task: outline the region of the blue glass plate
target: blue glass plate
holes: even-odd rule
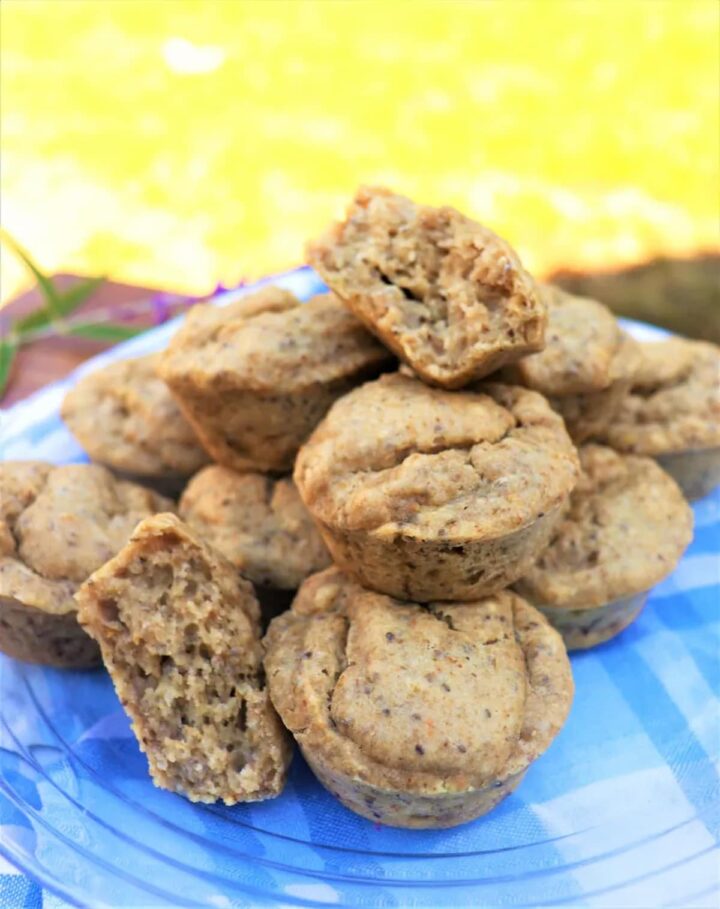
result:
[[[274,801],[234,807],[199,806],[154,788],[108,677],[103,671],[65,672],[24,665],[0,656],[0,851],[12,863],[48,890],[75,904],[105,906],[332,906],[394,907],[583,905],[595,907],[716,906],[718,889],[720,809],[718,780],[719,728],[718,608],[720,599],[720,496],[717,492],[696,505],[696,538],[675,574],[655,590],[639,620],[614,642],[573,657],[577,694],[568,723],[548,752],[531,767],[521,788],[486,818],[446,831],[401,831],[372,824],[347,811],[317,783],[300,756],[295,757],[286,791]],[[121,345],[83,365],[71,378],[41,391],[2,416],[2,458],[44,458],[58,462],[85,460],[59,419],[59,404],[69,383],[100,364],[161,348],[176,326],[169,323]],[[307,268],[272,279],[306,298],[323,287]],[[629,322],[630,331],[644,337],[657,336],[659,330]],[[226,293],[219,302],[230,301],[243,290]]]

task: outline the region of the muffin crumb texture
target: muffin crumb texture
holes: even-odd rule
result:
[[[308,246],[308,261],[363,323],[427,382],[455,389],[486,375],[504,364],[543,348],[546,315],[533,279],[523,268],[515,251],[492,231],[451,208],[415,205],[411,200],[381,188],[361,188],[348,210],[346,220],[330,229],[326,235]]]
[[[259,608],[252,588],[224,558],[210,549],[173,515],[161,514],[140,523],[126,547],[90,578],[77,594],[80,622],[97,641],[121,702],[130,716],[142,750],[146,753],[155,784],[183,794],[193,801],[210,802],[221,799],[228,805],[276,796],[283,788],[290,753],[285,733],[268,699],[262,667],[263,650],[259,637]]]

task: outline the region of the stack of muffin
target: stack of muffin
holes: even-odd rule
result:
[[[381,189],[362,189],[342,222],[309,247],[309,260],[331,290],[305,303],[272,286],[225,307],[195,306],[163,354],[113,365],[82,380],[65,401],[62,415],[96,464],[64,467],[6,461],[0,468],[0,648],[21,659],[75,668],[98,661],[98,645],[157,783],[195,800],[235,802],[272,797],[282,790],[291,753],[288,729],[321,782],[353,811],[378,822],[407,827],[446,827],[483,815],[518,785],[530,763],[546,750],[566,719],[574,690],[566,649],[588,648],[614,637],[638,615],[650,588],[673,570],[692,536],[692,513],[684,497],[699,497],[720,481],[720,351],[714,345],[677,339],[640,345],[625,335],[603,304],[534,283],[507,242],[451,208],[428,208]],[[181,495],[178,505],[135,482]]]

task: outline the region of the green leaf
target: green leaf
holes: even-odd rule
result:
[[[53,322],[53,314],[47,307],[43,307],[32,312],[29,315],[15,321],[13,326],[16,332],[22,337],[46,326]]]
[[[85,301],[90,298],[100,285],[106,281],[105,275],[84,279],[74,284],[60,295],[57,302],[59,309],[61,315],[65,316],[69,314],[79,307]]]
[[[8,382],[13,362],[18,349],[18,344],[14,337],[0,339],[0,397],[2,396]]]
[[[55,314],[59,315],[60,313],[56,311],[59,295],[57,290],[49,277],[44,274],[31,257],[17,241],[8,233],[0,227],[0,237],[14,252],[23,262],[36,279],[42,294],[46,301],[47,305]]]
[[[15,330],[22,334],[35,331],[47,325],[55,324],[58,317],[69,315],[91,296],[95,291],[106,279],[101,276],[85,279],[74,284],[56,298],[56,312],[49,311],[47,307],[37,310],[18,320],[15,324]],[[58,332],[64,329],[57,324]]]
[[[110,323],[69,323],[64,326],[64,333],[88,338],[98,340],[120,341],[133,337],[139,333],[142,329]]]

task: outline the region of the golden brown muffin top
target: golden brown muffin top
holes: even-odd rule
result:
[[[649,342],[639,344],[640,356],[630,394],[625,398],[609,429],[603,435],[602,441],[620,450],[647,455],[654,455],[720,446],[720,347],[711,343],[673,338],[665,341]]]
[[[326,567],[331,560],[315,525],[303,504],[291,478],[276,479],[257,473],[242,474],[214,464],[199,472],[189,483],[179,503],[179,515],[200,535],[223,554],[253,583],[289,590],[296,589],[307,576]]]
[[[673,571],[692,537],[693,513],[674,480],[652,459],[620,454],[605,446],[587,445],[580,449],[582,472],[580,480],[571,497],[569,507],[549,547],[540,557],[531,572],[513,586],[533,604],[574,608],[601,606],[616,599],[648,590]]]
[[[323,237],[308,246],[308,261],[363,322],[427,381],[454,389],[483,376],[507,362],[542,348],[546,314],[533,280],[523,268],[515,251],[492,231],[449,207],[435,208],[421,205],[381,187],[361,188],[348,209],[345,222],[334,225]]]
[[[190,475],[207,463],[208,458],[165,384],[155,373],[160,354],[151,355],[113,363],[84,377],[65,397],[60,411],[63,419],[91,457],[116,469],[149,476],[173,474]]]
[[[612,312],[601,303],[592,299],[573,295],[551,285],[540,285],[540,292],[547,306],[548,318],[544,350],[529,356],[508,367],[503,377],[549,396],[562,396],[591,393],[605,389],[618,378],[629,373],[633,367],[635,342],[623,333]]]
[[[426,539],[468,540],[491,539],[520,529],[561,503],[575,484],[578,470],[577,455],[561,420],[539,394],[522,388],[487,383],[472,392],[454,393],[432,388],[397,372],[365,384],[336,402],[297,455],[294,477],[301,496],[315,517],[346,530],[366,530],[382,535]]]
[[[172,503],[160,495],[135,484],[116,480],[109,471],[99,465],[70,465],[58,467],[40,462],[9,461],[0,463],[0,594],[50,612],[68,612],[75,608],[71,598],[75,588],[123,546],[138,521],[158,511],[172,509]]]
[[[162,357],[160,372],[171,384],[176,377],[190,377],[198,384],[212,383],[221,388],[238,386],[263,393],[296,392],[316,384],[330,383],[391,360],[391,356],[331,294],[318,295],[303,305],[292,293],[273,287],[269,287],[225,307],[206,305],[193,307]]]
[[[340,771],[379,786],[419,792],[449,792],[484,786],[521,770],[547,748],[564,721],[571,703],[573,687],[569,663],[560,637],[534,609],[507,590],[477,602],[419,606],[365,590],[334,567],[306,580],[290,611],[273,620],[267,635],[265,664],[271,696],[283,720],[304,748],[319,753]]]

